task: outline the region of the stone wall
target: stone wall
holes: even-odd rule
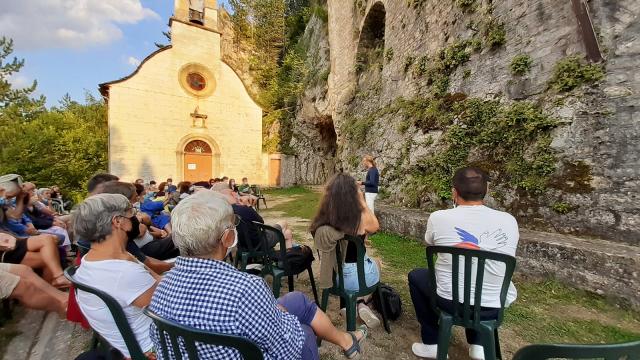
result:
[[[300,130],[293,141],[299,162],[295,183],[321,183],[334,170],[357,172],[358,158],[367,152],[375,156],[381,169],[383,185],[393,200],[402,201],[404,177],[384,178],[390,168],[408,168],[439,149],[441,130],[424,132],[413,127],[403,133],[397,129],[403,117],[393,114],[377,119],[366,130],[365,142],[358,143],[341,129],[353,118],[382,108],[400,97],[409,98],[422,95],[430,86],[425,79],[405,71],[409,58],[435,57],[440,50],[461,39],[469,39],[481,32],[481,22],[493,21],[504,24],[506,43],[496,48],[484,47],[450,75],[448,92],[481,99],[496,99],[506,104],[523,100],[535,102],[549,115],[559,120],[560,124],[554,131],[551,145],[557,156],[556,170],[547,190],[541,195],[533,197],[513,189],[496,187],[501,193],[499,198],[489,197],[489,204],[509,211],[526,226],[535,229],[602,237],[635,245],[640,244],[640,210],[636,204],[640,190],[640,109],[640,74],[636,71],[640,63],[640,2],[633,0],[596,0],[587,2],[605,61],[605,78],[600,83],[560,94],[549,90],[548,84],[557,61],[571,55],[585,53],[584,39],[570,1],[540,0],[476,1],[476,11],[463,11],[452,1],[430,0],[412,2],[423,5],[413,7],[406,1],[327,0],[329,14],[328,33],[330,68],[326,95],[319,101],[311,95],[302,101],[298,126]],[[384,58],[367,57],[365,65],[376,69],[362,71],[357,59],[370,36],[376,36],[376,18],[384,10]],[[317,119],[329,119],[334,126],[337,144],[335,154],[323,154],[316,146],[321,136],[314,128]],[[530,73],[521,77],[513,76],[508,67],[517,54],[527,54],[534,60]],[[444,205],[435,201],[422,204],[431,208]],[[557,204],[565,206],[558,212]]]
[[[578,238],[570,236],[521,229],[517,256],[518,260],[516,272],[524,276],[553,278],[568,285],[609,297],[619,302],[640,308],[640,248],[603,240]],[[403,235],[422,243],[429,214],[422,211],[398,208],[376,204],[376,212],[383,230]]]

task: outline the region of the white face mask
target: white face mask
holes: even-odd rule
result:
[[[233,244],[229,247],[228,247],[225,258],[226,257],[229,256],[229,255],[233,249],[234,248],[237,246],[238,240],[238,234],[237,229],[234,228],[233,230],[234,232],[234,240]]]

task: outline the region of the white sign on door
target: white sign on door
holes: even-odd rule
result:
[[[189,163],[187,166],[188,170],[196,170],[196,168],[197,168],[195,163]]]

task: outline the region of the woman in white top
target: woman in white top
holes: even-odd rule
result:
[[[132,219],[136,211],[125,196],[118,194],[99,194],[88,198],[80,205],[74,215],[74,228],[79,237],[86,239],[92,244],[90,250],[82,259],[81,264],[76,273],[77,280],[103,291],[115,298],[122,307],[129,323],[142,350],[147,352],[152,350],[153,345],[149,336],[149,326],[152,320],[143,314],[142,309],[149,304],[160,277],[141,263],[125,250],[129,235],[132,231]],[[110,312],[105,303],[95,295],[79,290],[76,296],[81,310],[91,326],[97,332],[126,357],[130,357],[129,352]]]

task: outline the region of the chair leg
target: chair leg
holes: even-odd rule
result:
[[[355,331],[356,329],[356,313],[357,299],[354,297],[350,297],[346,299],[346,307],[347,327],[347,331]]]
[[[307,268],[311,285],[313,294],[314,295],[314,299],[317,305],[319,303],[318,300],[318,296],[315,282],[313,272],[311,265]]]
[[[322,302],[321,300],[320,306],[321,310],[326,313],[329,298],[330,294],[329,289],[323,289],[322,294]]]
[[[480,330],[481,341],[484,351],[485,359],[490,360],[496,359],[494,328],[489,326],[485,326],[481,325]]]
[[[391,332],[385,307],[382,305],[384,304],[381,293],[380,291],[376,290],[375,292],[380,304],[381,304],[381,308],[380,310],[383,320],[383,324],[386,332],[390,334]]]
[[[498,332],[498,328],[495,328],[494,331],[494,338],[495,348],[496,358],[498,359],[502,359],[501,349]]]
[[[246,270],[247,265],[248,261],[248,254],[244,253],[242,254],[241,255],[241,271],[245,272]]]
[[[449,316],[445,316],[441,314],[439,321],[438,345],[437,352],[437,360],[447,360],[448,354],[448,350],[451,334],[453,323],[453,319]]]
[[[293,292],[294,290],[294,280],[293,276],[288,276],[288,286],[289,292]]]
[[[272,290],[275,298],[278,299],[279,297],[281,285],[281,277],[279,276],[272,276],[272,282],[273,280],[272,286]]]
[[[267,200],[263,197],[262,199],[266,210],[267,209],[268,209],[266,201]]]

